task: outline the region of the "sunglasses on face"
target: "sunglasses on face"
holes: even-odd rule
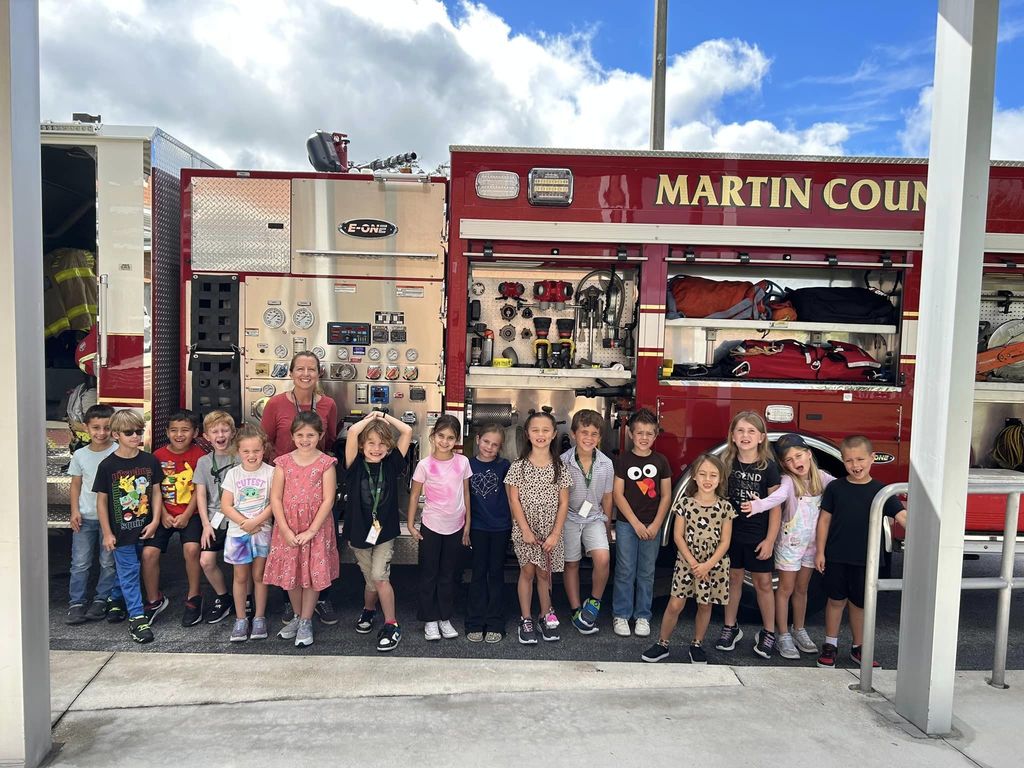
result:
[[[121,434],[125,436],[143,436],[145,431],[144,429],[137,429],[135,430],[124,430]]]

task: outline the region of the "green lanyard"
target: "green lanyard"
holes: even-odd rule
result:
[[[235,462],[219,468],[216,461],[216,453],[215,451],[210,454],[211,458],[211,474],[219,490],[221,487],[223,479],[223,473],[235,466]]]
[[[596,450],[592,456],[591,463],[589,471],[583,474],[587,489],[589,490],[592,480],[594,471],[594,467],[596,463]],[[574,453],[577,464],[582,474],[583,471],[582,464],[579,457],[578,451],[574,452]]]
[[[378,464],[379,468],[376,480],[371,473],[368,462],[364,461],[364,465],[367,475],[370,493],[373,501],[371,514],[374,525],[377,526],[377,512],[379,503],[383,488],[383,466]]]

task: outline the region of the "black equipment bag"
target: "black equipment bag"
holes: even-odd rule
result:
[[[843,322],[886,325],[896,323],[896,310],[889,298],[874,290],[856,287],[844,288],[820,287],[810,287],[787,291],[787,299],[792,302],[799,321],[831,323]]]

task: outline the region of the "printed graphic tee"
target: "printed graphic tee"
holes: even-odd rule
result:
[[[164,480],[160,463],[152,454],[141,451],[134,457],[129,459],[121,457],[114,453],[105,458],[97,468],[96,477],[92,490],[96,493],[106,494],[109,522],[118,547],[133,545],[138,541],[141,532],[153,519],[150,494],[152,487]]]
[[[176,517],[185,512],[194,492],[194,473],[200,460],[206,453],[202,448],[193,444],[183,453],[172,452],[169,447],[165,446],[158,449],[153,454],[160,463],[164,477],[160,484],[163,503],[169,514]]]
[[[654,451],[649,456],[639,456],[631,451],[626,451],[618,457],[615,468],[615,476],[624,479],[624,496],[634,514],[643,525],[650,525],[656,518],[661,496],[661,480],[671,478],[671,470],[666,457]]]
[[[473,473],[470,479],[471,527],[473,531],[496,532],[510,531],[512,527],[512,517],[504,481],[510,467],[509,460],[499,457],[491,461],[483,461],[473,456],[469,461]]]
[[[769,496],[769,488],[781,485],[781,475],[777,464],[769,459],[764,469],[758,469],[757,462],[747,463],[734,459],[728,475],[728,499],[738,514],[733,523],[732,542],[747,544],[757,544],[766,538],[768,533],[769,517],[767,512],[748,517],[740,511],[742,502]]]
[[[270,503],[270,491],[274,470],[273,466],[263,463],[258,469],[252,472],[247,471],[241,466],[235,466],[228,471],[222,484],[222,491],[231,493],[235,510],[245,517],[251,519],[261,514]],[[229,521],[227,535],[234,537],[250,535],[243,531],[235,521]],[[272,517],[263,523],[260,531],[264,532],[272,530]]]

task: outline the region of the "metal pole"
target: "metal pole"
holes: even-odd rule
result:
[[[652,150],[664,150],[665,116],[666,61],[666,47],[668,0],[655,0],[654,54],[652,80],[650,146]]]
[[[1007,496],[1001,566],[1001,576],[1006,582],[998,594],[995,636],[995,645],[992,676],[989,682],[993,687],[1006,688],[1005,676],[1012,591],[1014,586],[1014,561],[1018,518],[1021,498],[1021,493],[1014,493]]]

